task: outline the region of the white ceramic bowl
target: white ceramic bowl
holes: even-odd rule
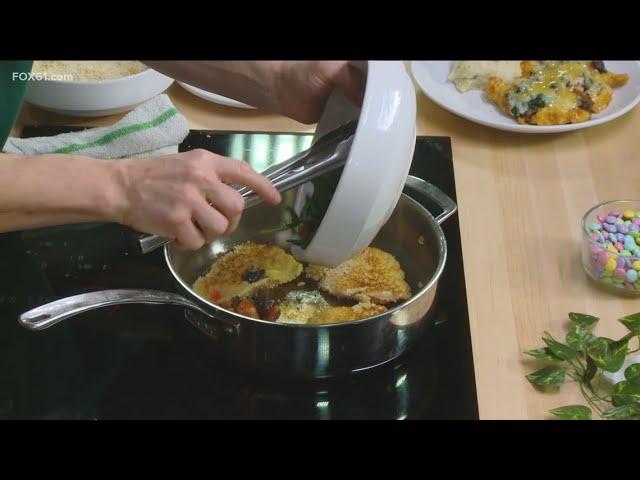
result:
[[[301,260],[333,267],[338,265],[368,246],[391,215],[398,201],[411,165],[416,139],[416,97],[413,84],[401,61],[370,61],[355,64],[367,74],[365,94],[361,110],[355,107],[344,97],[341,91],[335,91],[328,102],[315,134],[314,139],[351,120],[359,118],[356,134],[337,188],[327,211],[311,242],[306,249],[293,246],[292,253]],[[306,184],[297,192],[296,209],[299,213],[307,195],[311,195],[313,184]]]
[[[115,79],[83,82],[50,80],[29,82],[25,98],[26,101],[43,109],[68,115],[93,117],[98,116],[104,116],[127,111],[157,95],[165,91],[173,83],[172,79],[152,69],[148,69],[137,74]]]

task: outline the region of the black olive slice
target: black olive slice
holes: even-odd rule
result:
[[[243,273],[241,278],[245,281],[250,283],[254,283],[262,278],[265,274],[265,270],[261,268],[254,268],[252,269],[248,269]]]

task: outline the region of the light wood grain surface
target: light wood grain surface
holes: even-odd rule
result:
[[[538,393],[523,377],[537,365],[523,358],[521,351],[542,346],[540,338],[545,329],[562,338],[567,330],[567,312],[574,311],[592,314],[603,318],[595,332],[615,338],[623,334],[624,328],[615,321],[622,315],[640,311],[640,299],[622,298],[601,291],[591,285],[582,269],[580,258],[581,237],[580,221],[587,208],[605,200],[640,197],[640,173],[636,151],[640,132],[640,109],[636,108],[626,115],[605,125],[568,133],[547,135],[518,134],[493,130],[454,116],[432,103],[418,90],[418,135],[450,135],[452,141],[466,284],[480,416],[484,419],[548,419],[547,409],[566,404],[585,403],[572,384],[553,394]],[[206,129],[299,132],[312,132],[314,128],[276,115],[215,105],[193,96],[175,84],[167,91],[175,104],[189,120],[192,128]],[[115,122],[121,115],[91,120],[60,116],[44,112],[26,105],[13,134],[26,124],[103,125]]]

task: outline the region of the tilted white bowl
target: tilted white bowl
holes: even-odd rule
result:
[[[327,211],[311,242],[305,250],[294,245],[291,252],[300,260],[335,267],[368,246],[389,218],[399,199],[410,168],[416,141],[416,96],[413,84],[401,61],[369,61],[355,64],[367,74],[365,95],[361,109],[354,107],[339,90],[335,91],[328,102],[315,134],[314,140],[331,130],[353,119],[359,119],[356,134],[337,188]],[[297,192],[296,209],[299,214],[306,196],[312,194],[313,184],[306,184]]]
[[[41,108],[59,113],[76,116],[85,116],[89,117],[104,116],[127,111],[163,92],[173,83],[172,79],[152,69],[148,69],[139,73],[121,78],[98,81],[64,81],[52,80],[30,81],[25,96],[26,101]]]

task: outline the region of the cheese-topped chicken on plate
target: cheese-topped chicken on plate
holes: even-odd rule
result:
[[[629,78],[627,74],[619,74],[607,71],[601,61],[522,61],[521,65],[522,75],[511,82],[495,76],[490,77],[487,86],[486,94],[503,112],[512,117],[520,124],[543,125],[558,125],[588,121],[593,114],[600,112],[610,105],[613,95],[613,89],[625,85]]]

